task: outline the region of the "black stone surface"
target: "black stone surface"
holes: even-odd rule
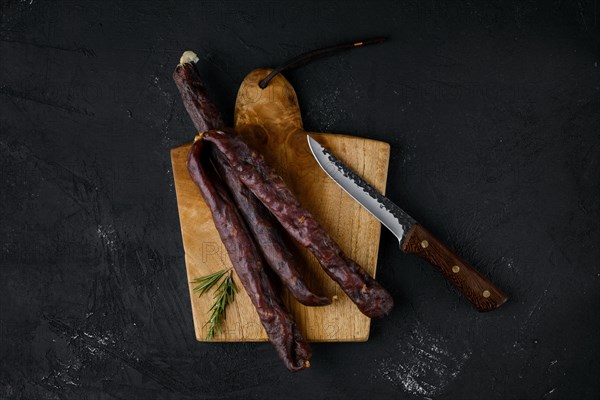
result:
[[[598,1],[434,1],[364,2],[210,1],[56,2],[30,0],[1,2],[0,30],[0,241],[0,399],[420,399],[595,399],[600,396],[599,365],[600,309],[599,230],[600,90]],[[197,50],[209,89],[230,122],[236,91],[245,74],[255,67],[275,65],[312,48],[384,34],[390,41],[340,54],[286,74],[297,90],[308,130],[348,133],[386,141],[393,145],[387,195],[507,291],[511,300],[499,310],[486,314],[476,313],[437,272],[416,257],[400,254],[395,238],[386,231],[382,238],[377,278],[391,291],[397,304],[391,316],[374,323],[367,343],[315,344],[312,368],[297,374],[287,373],[269,344],[200,344],[195,341],[168,149],[191,139],[194,133],[170,76],[182,50]]]

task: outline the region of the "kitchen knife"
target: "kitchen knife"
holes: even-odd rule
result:
[[[373,215],[399,239],[401,250],[405,253],[416,254],[438,268],[443,275],[480,311],[489,311],[497,308],[507,301],[507,295],[466,262],[455,254],[404,211],[391,201],[380,193],[307,134],[309,146],[317,162],[326,173],[330,177],[353,198],[369,211]]]

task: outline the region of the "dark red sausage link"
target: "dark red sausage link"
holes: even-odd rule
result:
[[[298,257],[292,253],[287,244],[280,225],[266,208],[256,197],[238,178],[224,155],[212,146],[211,158],[219,174],[226,185],[239,211],[244,218],[267,263],[279,277],[294,297],[301,303],[308,306],[322,306],[332,304],[330,299],[313,293],[307,286],[297,265]]]
[[[203,132],[210,129],[220,129],[224,124],[220,113],[216,106],[210,101],[206,90],[194,62],[186,62],[177,66],[173,74],[173,78],[181,95],[184,105],[198,132]]]
[[[347,257],[338,245],[315,219],[310,212],[303,207],[285,184],[282,178],[267,164],[262,156],[249,148],[247,144],[231,129],[205,131],[205,140],[212,142],[226,157],[238,177],[272,213],[291,236],[312,252],[328,275],[339,284],[342,289],[364,314],[372,318],[386,316],[393,307],[393,300],[390,294],[355,262]]]
[[[255,307],[272,344],[288,369],[292,371],[297,371],[307,368],[310,364],[311,349],[304,340],[294,320],[283,304],[265,271],[262,257],[250,233],[244,223],[223,183],[219,178],[210,164],[204,147],[205,143],[199,136],[192,146],[187,162],[187,166],[191,177],[198,187],[207,205],[211,211],[214,222],[223,243],[228,253],[236,273]]]

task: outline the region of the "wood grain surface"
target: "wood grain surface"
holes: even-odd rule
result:
[[[508,297],[505,293],[472,266],[452,252],[447,246],[419,224],[415,224],[407,234],[403,242],[402,251],[409,253],[416,254],[437,268],[471,303],[479,311],[490,311],[499,307],[507,301]]]
[[[385,192],[390,149],[387,143],[345,135],[304,132],[298,101],[294,89],[282,75],[276,76],[265,90],[258,88],[258,81],[268,75],[270,70],[260,69],[251,72],[245,79],[239,89],[235,110],[235,128],[253,148],[261,152],[270,164],[274,166],[304,206],[308,208],[347,254],[371,274],[375,276],[380,234],[380,223],[353,200],[324,173],[313,158],[307,145],[306,134],[310,134],[380,191]],[[190,144],[172,149],[171,154],[188,278],[189,281],[224,268],[230,268],[231,264],[214,225],[211,215],[194,183],[190,179],[185,163]],[[319,293],[336,299],[332,305],[323,307],[306,307],[295,301],[287,291],[282,292],[285,300],[308,341],[366,341],[369,335],[370,319],[362,314],[337,285],[326,274],[308,251],[297,246],[297,254],[304,262],[304,275],[309,286]],[[267,341],[267,336],[247,295],[242,288],[228,310],[223,332],[213,340],[227,342],[250,341]],[[205,324],[212,301],[210,296],[197,297],[190,283],[190,291],[196,339],[205,342],[206,332]]]

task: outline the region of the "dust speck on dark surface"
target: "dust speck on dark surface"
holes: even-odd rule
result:
[[[599,5],[597,1],[402,1],[350,2],[228,1],[61,2],[12,0],[0,4],[0,399],[246,399],[250,398],[377,399],[597,399],[600,395],[600,250],[600,132]],[[388,318],[373,321],[370,339],[365,343],[315,344],[311,369],[294,375],[287,372],[268,343],[204,344],[195,341],[169,152],[195,135],[170,76],[183,50],[197,51],[208,89],[230,124],[238,85],[254,67],[271,67],[312,48],[381,35],[390,40],[321,60],[285,74],[297,90],[306,130],[351,134],[386,141],[392,145],[387,195],[509,294],[509,302],[492,313],[478,314],[434,269],[416,257],[402,254],[393,235],[383,231],[377,277],[395,298],[396,307]]]

